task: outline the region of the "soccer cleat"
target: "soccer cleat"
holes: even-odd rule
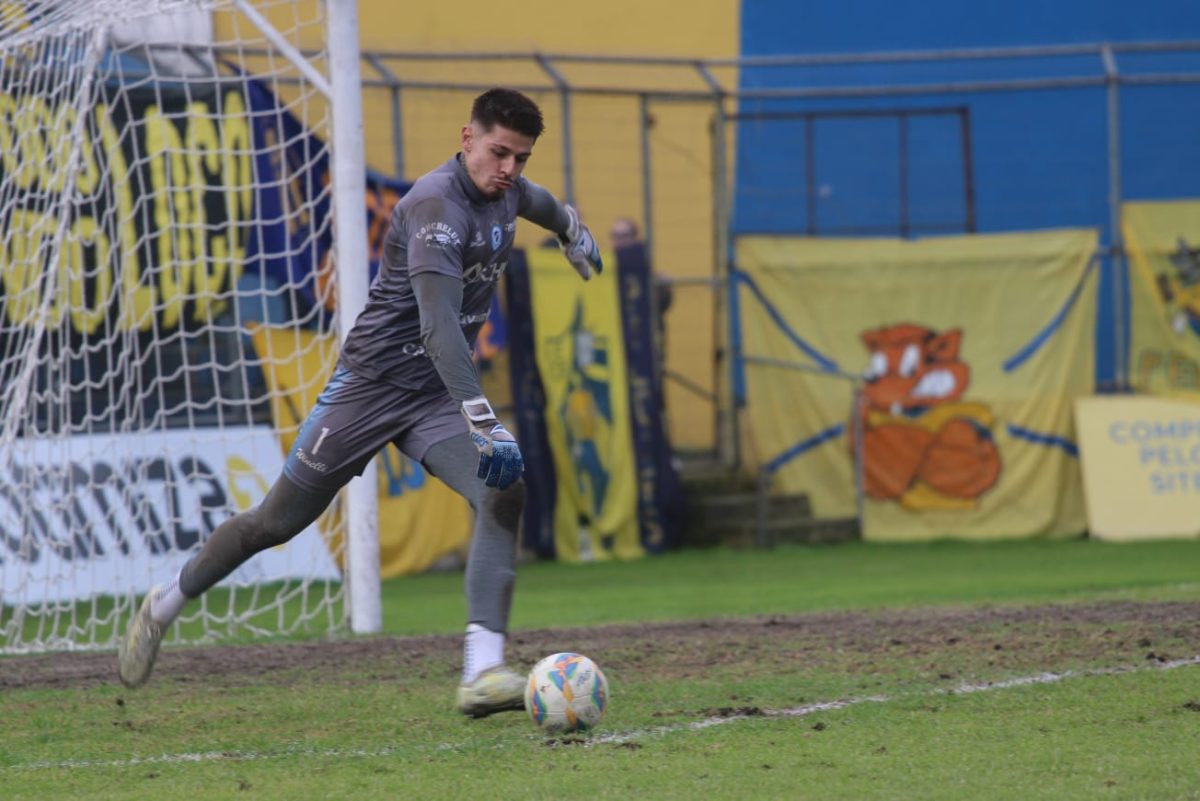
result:
[[[156,586],[146,595],[132,621],[124,639],[119,647],[118,660],[118,671],[120,680],[126,687],[135,688],[145,683],[151,673],[163,635],[164,627],[152,619],[151,614],[152,599],[158,590]]]
[[[457,710],[467,716],[477,718],[484,717],[497,712],[523,709],[526,679],[502,664],[482,672],[472,683],[460,685],[457,695]]]

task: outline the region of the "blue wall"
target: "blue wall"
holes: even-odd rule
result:
[[[1045,91],[863,98],[854,100],[746,101],[740,107],[735,227],[738,232],[901,234],[902,228],[901,120],[896,114],[768,121],[755,115],[799,112],[937,110],[937,114],[907,118],[907,232],[912,235],[960,232],[967,226],[961,108],[969,118],[976,230],[987,232],[1078,226],[1100,227],[1103,243],[1110,243],[1105,92],[1101,87]],[[843,0],[837,3],[742,0],[742,56],[870,52],[1134,41],[1200,40],[1200,1],[1170,0],[1133,4],[1111,0],[1065,0],[988,4],[927,0],[919,6],[876,0]],[[1200,85],[1159,88],[1127,87],[1121,93],[1123,199],[1200,197]],[[743,68],[741,88],[853,86],[1101,75],[1099,58],[1091,56],[1048,59],[782,68]],[[1114,309],[1126,307],[1123,289],[1107,268],[1101,276],[1097,380],[1103,386],[1115,376]],[[1200,72],[1200,53],[1118,56],[1122,73]]]

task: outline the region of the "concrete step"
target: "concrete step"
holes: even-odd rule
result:
[[[842,519],[768,519],[760,526],[753,517],[740,522],[698,524],[690,527],[687,533],[689,544],[702,545],[725,545],[733,547],[769,547],[780,544],[822,544],[858,540],[860,536],[858,521],[854,518]]]
[[[810,498],[805,494],[769,496],[761,510],[758,493],[740,491],[689,495],[687,501],[687,520],[683,541],[688,545],[768,546],[784,543],[826,543],[859,539],[858,520],[813,519]]]
[[[688,496],[690,514],[701,522],[722,523],[728,521],[740,522],[758,517],[760,500],[758,493],[745,491],[696,494]],[[808,519],[812,516],[810,500],[806,494],[770,496],[766,499],[764,512],[768,519]]]

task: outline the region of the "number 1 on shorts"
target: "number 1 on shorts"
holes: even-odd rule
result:
[[[315,456],[318,452],[322,443],[330,429],[327,427],[322,427],[320,435],[311,452]]]

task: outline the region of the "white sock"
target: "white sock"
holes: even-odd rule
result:
[[[468,624],[466,631],[464,651],[463,684],[470,684],[486,669],[502,664],[505,639],[505,633],[491,631],[478,624]]]
[[[151,602],[150,615],[155,622],[163,626],[169,625],[179,614],[188,599],[179,589],[179,573],[169,583],[157,590]]]

